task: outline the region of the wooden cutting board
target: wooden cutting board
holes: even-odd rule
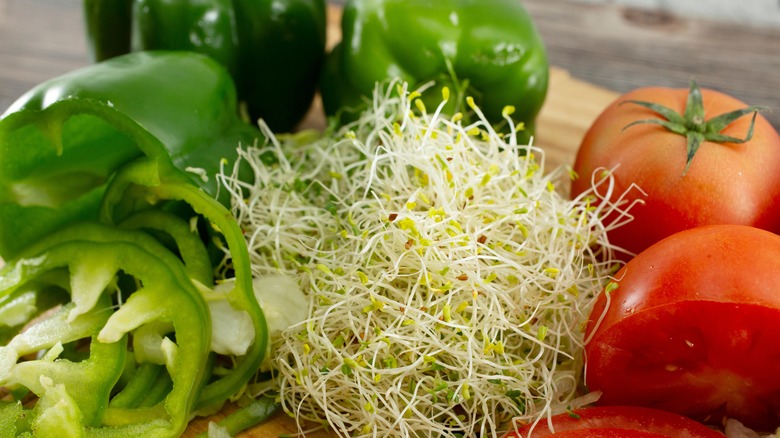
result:
[[[617,97],[616,93],[573,78],[564,70],[553,67],[551,70],[549,92],[537,122],[537,133],[533,143],[545,150],[545,164],[548,169],[565,164],[572,164],[579,144],[585,132],[602,110]],[[298,435],[296,421],[281,411],[265,422],[237,436],[244,438],[274,438],[284,435]],[[339,41],[341,36],[340,24],[341,12],[337,6],[330,5],[328,9],[328,26],[327,31],[329,48]],[[236,407],[228,405],[221,413],[207,418],[200,418],[193,421],[183,436],[190,438],[207,431],[209,421],[217,421]],[[316,100],[306,120],[302,123],[302,127],[321,129],[325,124],[320,101]],[[316,432],[306,433],[307,438],[337,437],[335,433],[321,430]]]

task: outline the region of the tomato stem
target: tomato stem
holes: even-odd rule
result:
[[[690,165],[701,144],[705,142],[742,144],[752,140],[755,122],[758,112],[766,110],[766,107],[756,106],[750,106],[719,115],[706,121],[701,89],[695,80],[691,80],[685,111],[681,114],[670,108],[653,102],[634,100],[626,100],[620,104],[628,103],[635,104],[650,109],[664,119],[651,118],[635,121],[625,126],[623,130],[639,124],[658,124],[673,133],[686,136],[687,142],[686,163],[683,175],[687,174]],[[751,113],[753,114],[750,125],[744,139],[727,135],[721,133],[726,127],[738,119]]]

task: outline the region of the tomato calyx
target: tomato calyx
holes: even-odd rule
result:
[[[721,114],[706,121],[701,89],[696,81],[692,79],[684,113],[681,114],[671,108],[652,102],[636,100],[628,100],[621,102],[621,105],[627,103],[640,105],[653,111],[665,119],[644,119],[635,121],[625,126],[623,130],[639,124],[657,124],[676,134],[685,136],[687,140],[687,155],[686,164],[683,175],[687,173],[694,156],[701,144],[705,141],[717,143],[733,143],[740,144],[748,142],[752,139],[757,113],[767,108],[759,106],[750,106]],[[720,133],[734,121],[751,113],[753,114],[749,128],[744,138],[740,138]]]

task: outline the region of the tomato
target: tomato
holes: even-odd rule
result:
[[[591,178],[601,179],[601,169],[611,169],[614,179],[613,202],[625,193],[626,205],[638,200],[644,202],[631,208],[632,221],[608,232],[609,242],[633,254],[617,256],[626,260],[661,239],[679,231],[697,226],[715,224],[740,224],[754,226],[776,232],[780,230],[780,134],[760,113],[756,116],[752,139],[740,144],[735,140],[745,138],[750,129],[753,113],[748,112],[725,126],[720,132],[706,135],[712,140],[728,135],[733,141],[703,141],[688,162],[688,137],[697,137],[696,130],[718,130],[713,120],[716,116],[747,107],[744,103],[728,95],[708,89],[700,90],[694,82],[690,90],[652,87],[637,89],[621,96],[600,114],[585,135],[577,153],[574,169],[578,176],[572,183],[571,194],[575,197],[592,188]],[[675,133],[658,124],[667,118],[635,101],[657,103],[679,114],[691,111],[684,122],[689,125],[687,134]],[[630,125],[635,122],[649,119],[655,122]],[[606,197],[606,189],[603,185],[597,192]],[[618,216],[612,215],[604,219],[609,223]],[[706,120],[697,126],[693,120]],[[640,190],[630,189],[635,184]],[[689,104],[689,96],[695,97]]]
[[[780,236],[758,228],[736,225],[713,225],[683,231],[660,241],[629,261],[615,275],[616,280],[597,298],[586,328],[585,363],[585,382],[589,389],[602,391],[601,403],[639,405],[664,409],[705,422],[722,425],[725,418],[734,418],[756,430],[773,430],[780,426]]]
[[[569,413],[559,414],[550,418],[555,434],[550,430],[546,422],[542,421],[535,425],[529,424],[509,434],[504,438],[543,438],[552,436],[558,438],[669,438],[723,438],[723,434],[683,416],[669,412],[650,408],[631,406],[603,406],[579,409]]]

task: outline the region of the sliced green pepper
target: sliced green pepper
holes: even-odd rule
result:
[[[28,422],[22,405],[20,401],[10,402],[12,401],[0,401],[0,438],[14,438],[29,430],[29,422]]]
[[[242,406],[215,424],[231,436],[262,422],[271,417],[280,407],[273,396],[265,395],[253,400]],[[198,438],[208,438],[208,433],[198,434]]]
[[[196,411],[212,411],[240,392],[262,363],[268,344],[266,321],[254,295],[248,251],[240,229],[225,205],[228,195],[219,196],[216,179],[222,165],[231,165],[241,147],[261,139],[260,132],[240,119],[232,80],[225,69],[207,55],[185,52],[136,52],[107,60],[41,84],[17,101],[0,120],[0,255],[10,262],[0,278],[0,315],[12,316],[0,333],[12,346],[21,325],[39,314],[45,303],[66,304],[66,322],[83,320],[110,290],[124,291],[114,299],[117,306],[92,343],[118,344],[126,332],[132,333],[132,356],[138,367],[117,354],[114,382],[100,388],[110,388],[116,399],[83,396],[56,377],[36,385],[25,380],[23,385],[41,397],[29,430],[51,427],[60,420],[90,436],[176,436]],[[227,299],[234,310],[250,319],[253,338],[246,351],[226,358],[235,365],[212,375],[216,354],[209,348],[211,331],[208,300],[214,299],[214,266],[205,247],[206,237],[226,241],[235,278],[233,291],[216,299]],[[8,354],[0,369],[0,381],[30,365],[14,364],[19,355]],[[50,339],[62,341],[65,331],[44,329]],[[197,224],[203,216],[211,227]],[[45,407],[62,406],[62,413]]]
[[[139,406],[142,402],[144,398],[154,387],[163,369],[162,365],[148,362],[144,362],[139,365],[133,377],[125,385],[110,401],[109,407],[117,409],[125,409]]]
[[[0,348],[0,385],[24,385],[40,397],[30,425],[34,431],[55,427],[52,418],[65,423],[68,430],[96,436],[175,436],[183,431],[188,422],[206,373],[210,334],[210,319],[205,301],[187,274],[182,262],[156,240],[142,232],[86,223],[73,225],[50,235],[28,248],[19,259],[10,261],[3,272],[2,294],[7,294],[46,273],[66,267],[70,273],[71,301],[52,316],[37,323],[12,339],[9,344]],[[113,407],[109,400],[125,366],[126,335],[158,321],[169,322],[175,340],[164,338],[158,347],[165,353],[164,368],[171,383],[149,407],[142,403],[130,408]],[[79,340],[87,336],[92,337],[89,359],[78,362],[57,359],[57,346]],[[117,290],[116,277],[120,271],[136,279],[132,290]],[[50,351],[38,360],[17,362],[20,357],[38,351]],[[137,372],[130,380],[129,386],[145,376]],[[47,397],[57,401],[49,404]]]
[[[179,217],[161,210],[153,209],[146,209],[124,219],[119,225],[121,228],[138,229],[153,233],[162,241],[167,240],[166,235],[173,241],[171,249],[182,258],[190,278],[207,287],[214,284],[214,274],[209,255],[199,235],[197,228],[189,224]]]
[[[525,124],[527,134],[533,133],[535,119],[545,99],[548,81],[548,62],[543,43],[532,20],[519,0],[346,0],[342,19],[342,40],[327,57],[320,85],[325,111],[330,116],[338,116],[342,122],[354,120],[372,94],[376,83],[399,78],[416,87],[436,80],[437,88],[423,96],[431,112],[442,101],[441,88],[446,85],[453,94],[449,112],[468,111],[464,104],[466,96],[472,96],[489,121],[497,125],[503,122],[505,106],[514,106],[514,119]]]
[[[112,57],[123,50],[189,50],[209,55],[227,67],[236,81],[239,97],[245,104],[253,122],[262,117],[274,131],[289,131],[303,118],[312,103],[325,50],[325,0],[198,0],[180,1],[158,0],[84,0],[85,19],[93,59],[99,61]]]
[[[198,409],[209,409],[224,402],[228,397],[241,389],[256,372],[265,355],[268,344],[268,332],[265,319],[254,294],[248,250],[242,233],[232,215],[220,204],[212,198],[203,197],[196,188],[177,177],[165,179],[166,172],[161,172],[159,161],[142,159],[124,167],[115,177],[106,191],[101,211],[101,220],[106,223],[114,223],[137,209],[143,209],[163,201],[177,200],[186,202],[199,214],[206,218],[223,235],[232,256],[232,269],[235,275],[235,286],[228,298],[233,306],[248,313],[251,317],[256,337],[245,354],[237,358],[234,367],[223,376],[207,385],[202,391]]]
[[[50,318],[40,321],[16,337],[7,345],[0,348],[0,357],[3,363],[0,373],[0,385],[22,385],[42,397],[53,383],[63,386],[77,407],[79,418],[78,425],[99,426],[104,411],[107,407],[111,389],[118,379],[123,368],[126,338],[113,343],[98,342],[96,338],[99,330],[105,323],[110,315],[111,301],[106,296],[100,298],[95,308],[71,321],[68,315],[73,309],[73,305],[64,306]],[[85,360],[74,362],[64,359],[56,360],[46,357],[59,349],[62,343],[71,342],[92,337],[89,357]],[[16,361],[17,357],[36,352],[47,349],[50,353],[41,359],[24,361],[10,366],[11,361]],[[46,379],[52,382],[47,384]]]
[[[251,144],[260,137],[260,132],[239,120],[233,81],[216,62],[205,56],[184,52],[139,52],[83,68],[43,83],[31,90],[14,103],[0,119],[0,257],[8,259],[33,242],[68,223],[78,220],[94,220],[107,182],[117,169],[139,157],[146,156],[165,164],[165,170],[202,189],[209,195],[216,196],[220,159],[234,160],[239,144]]]

